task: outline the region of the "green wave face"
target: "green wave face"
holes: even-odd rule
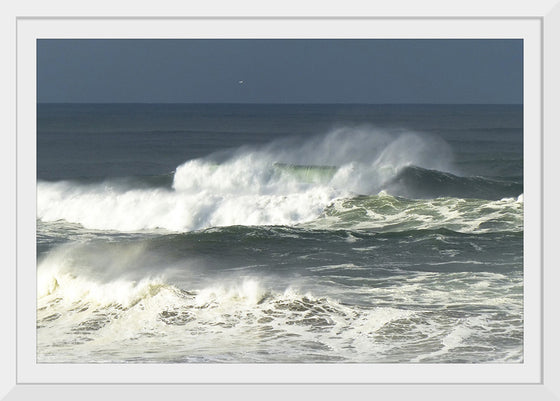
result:
[[[273,166],[275,170],[299,181],[307,183],[326,183],[331,180],[338,170],[338,167],[334,166],[323,166],[301,165],[279,163],[275,163]]]

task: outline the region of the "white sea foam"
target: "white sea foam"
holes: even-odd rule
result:
[[[494,225],[501,230],[523,231],[523,200],[518,198],[505,198],[497,201],[474,199],[448,198],[439,198],[427,200],[412,200],[393,197],[382,190],[377,196],[364,199],[353,199],[341,198],[334,200],[324,214],[318,219],[308,224],[312,227],[321,228],[331,227],[335,228],[409,230],[446,228],[456,231],[468,233],[473,232],[486,232],[494,230]]]
[[[310,220],[317,217],[330,202],[337,197],[337,192],[330,188],[315,188],[293,193],[278,194],[224,193],[213,193],[204,189],[190,192],[165,190],[161,189],[120,191],[98,185],[86,186],[77,186],[66,183],[53,183],[38,182],[38,218],[44,221],[64,220],[77,223],[92,229],[109,229],[128,231],[163,228],[172,231],[188,231],[218,226],[241,225],[291,225]]]
[[[367,309],[344,305],[332,299],[301,292],[295,287],[288,287],[284,292],[271,290],[256,278],[248,278],[238,281],[218,283],[185,291],[158,279],[147,279],[136,282],[118,278],[105,283],[87,276],[78,277],[44,263],[39,266],[38,325],[38,341],[41,361],[57,361],[61,354],[65,361],[76,360],[82,362],[102,359],[114,361],[120,358],[149,357],[152,351],[154,360],[173,360],[174,355],[204,356],[216,361],[228,360],[219,354],[222,350],[249,355],[265,343],[269,351],[267,360],[299,360],[302,350],[314,343],[324,358],[337,360],[367,358],[384,347],[376,347],[371,338],[380,329],[394,321],[412,316],[414,312],[385,307]],[[67,350],[64,346],[71,343],[72,347]]]
[[[105,271],[97,271],[96,266],[79,260],[80,251],[85,251],[79,246],[61,246],[40,262],[37,271],[37,296],[39,300],[53,298],[67,306],[77,303],[85,303],[101,307],[116,304],[126,308],[136,304],[139,300],[158,293],[165,286],[162,277],[148,277],[137,281],[126,279],[122,272],[109,266],[103,266]],[[115,266],[126,264],[123,259],[135,259],[141,257],[141,254],[120,247],[118,259],[111,255],[111,261]],[[103,263],[101,254],[96,262]]]

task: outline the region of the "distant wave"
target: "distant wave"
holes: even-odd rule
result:
[[[444,197],[473,198],[491,200],[497,200],[508,197],[518,197],[523,191],[523,183],[500,181],[482,177],[461,177],[445,172],[425,169],[415,166],[409,166],[404,168],[391,180],[385,186],[386,191],[396,195],[414,198],[431,198]]]
[[[515,203],[523,188],[521,184],[497,181],[479,177],[460,177],[447,172],[451,157],[447,145],[440,139],[413,133],[405,133],[395,136],[358,130],[337,130],[325,136],[314,137],[300,143],[281,141],[258,148],[241,148],[226,154],[188,161],[177,168],[174,174],[153,177],[112,179],[99,182],[38,182],[37,218],[45,222],[64,220],[92,229],[129,231],[163,229],[182,232],[230,225],[281,225],[290,226],[313,222],[332,212],[333,206],[345,204],[359,195],[372,195],[370,204],[351,207],[366,210],[359,221],[352,221],[357,226],[383,220],[370,217],[382,214],[386,226],[388,221],[395,222],[390,209],[385,212],[376,206],[376,195],[381,192],[410,199],[447,197],[453,199],[425,204],[425,214],[419,213],[419,204],[394,201],[410,209],[401,209],[400,220],[404,224],[416,219],[429,227],[439,227],[448,223],[459,224],[459,230],[489,216],[497,217],[490,202],[512,197]],[[470,203],[472,210],[459,203],[462,198],[474,198],[488,202]],[[453,210],[454,218],[446,210]]]

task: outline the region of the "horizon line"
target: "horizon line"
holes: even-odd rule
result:
[[[391,105],[437,105],[441,106],[448,105],[502,105],[523,106],[524,103],[500,103],[496,102],[484,103],[438,103],[424,102],[410,103],[406,102],[402,103],[376,102],[291,102],[140,102],[136,101],[124,102],[79,102],[57,101],[46,101],[41,102],[36,102],[37,105],[43,104],[74,105],[128,105],[132,104],[139,105],[161,105],[165,104],[172,105],[253,105],[370,105],[374,106]]]

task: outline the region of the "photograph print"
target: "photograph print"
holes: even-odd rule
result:
[[[37,349],[37,363],[364,363],[471,364],[524,362],[523,165],[523,39],[38,39],[37,43]]]

